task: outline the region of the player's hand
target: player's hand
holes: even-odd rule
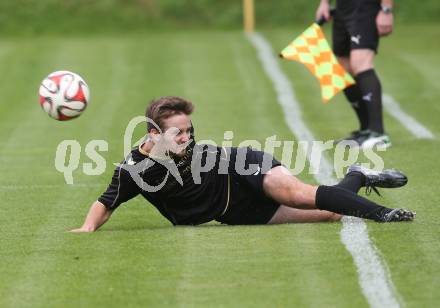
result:
[[[393,15],[394,14],[390,13],[387,14],[382,11],[380,11],[377,16],[376,19],[376,23],[379,36],[384,36],[388,35],[392,32],[393,28]]]
[[[74,233],[87,233],[94,232],[94,230],[89,228],[82,227],[80,228],[72,229],[67,232]]]
[[[322,0],[315,14],[315,20],[319,20],[322,17],[324,17],[327,22],[331,17],[330,12],[330,5],[328,0]]]

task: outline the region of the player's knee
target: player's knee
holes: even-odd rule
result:
[[[302,190],[298,191],[295,191],[294,196],[294,201],[297,206],[310,205],[310,201],[311,197],[309,194],[308,190]]]
[[[265,192],[268,196],[281,203],[291,207],[304,208],[314,208],[314,205],[316,190],[313,186],[303,183],[292,175],[288,174],[281,168],[274,168],[271,173],[266,175],[263,181],[263,187]]]
[[[313,196],[309,195],[311,194],[309,187],[305,184],[301,184],[303,185],[298,185],[294,188],[289,189],[288,196],[288,201],[290,206],[293,206],[299,208],[310,208],[313,202],[313,200],[312,202]]]

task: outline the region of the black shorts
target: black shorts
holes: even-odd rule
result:
[[[375,51],[376,53],[379,45],[379,37],[376,22],[376,18],[380,10],[380,0],[337,0],[336,5],[336,10],[334,16],[332,36],[333,40],[333,50],[336,56],[348,57],[352,49],[369,49]]]
[[[226,224],[235,225],[244,225],[267,224],[280,206],[277,202],[266,196],[263,189],[263,180],[266,173],[273,168],[282,164],[275,159],[270,154],[248,148],[231,148],[230,158],[229,179],[229,203],[225,213],[215,220]],[[237,166],[237,161],[243,160],[245,157],[244,168]]]

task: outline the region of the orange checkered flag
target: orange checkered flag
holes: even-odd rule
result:
[[[303,64],[316,76],[320,83],[322,98],[324,103],[328,102],[332,97],[345,88],[355,83],[353,79],[337,61],[319,25],[314,23],[284,49],[282,51],[280,55],[282,58],[299,62]]]

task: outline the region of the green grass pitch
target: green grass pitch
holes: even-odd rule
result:
[[[229,227],[213,223],[198,227],[173,227],[151,206],[141,198],[136,198],[116,211],[108,224],[94,234],[72,234],[65,231],[80,225],[90,205],[106,187],[114,168],[113,163],[123,159],[123,131],[131,118],[143,114],[147,101],[162,95],[181,95],[196,103],[194,122],[197,139],[212,139],[220,143],[226,130],[234,131],[234,145],[245,139],[262,140],[276,134],[279,140],[294,140],[284,120],[271,83],[263,71],[253,48],[241,32],[194,31],[126,36],[51,37],[4,39],[0,40],[0,69],[2,76],[0,87],[0,307],[84,307],[88,306],[125,307],[207,307],[368,307],[360,288],[355,265],[340,240],[340,223],[245,227]],[[407,207],[418,212],[414,223],[390,224],[368,223],[369,235],[389,269],[394,286],[407,307],[433,307],[440,301],[440,237],[438,188],[440,181],[438,162],[440,133],[439,114],[440,82],[439,27],[400,27],[393,36],[382,41],[377,66],[385,91],[395,97],[404,109],[431,130],[437,137],[433,140],[417,140],[389,115],[385,115],[386,127],[394,146],[382,155],[386,166],[404,170],[410,178],[407,187],[392,191],[382,190],[384,198],[374,197],[375,201],[391,206]],[[321,104],[317,82],[305,68],[296,63],[282,62],[282,68],[292,81],[303,110],[305,120],[317,138],[324,140],[340,137],[356,127],[354,115],[341,95],[327,105]],[[93,99],[82,117],[69,122],[57,122],[47,117],[38,105],[37,89],[42,78],[53,70],[65,69],[80,73],[88,81]],[[54,162],[56,146],[64,139],[77,139],[82,147],[80,168],[74,172],[74,185],[66,185],[62,174],[55,170]],[[106,172],[99,176],[87,176],[82,172],[81,165],[90,161],[84,154],[85,145],[92,139],[103,139],[109,143],[109,151],[102,153],[107,162]],[[291,30],[279,29],[262,31],[277,52],[300,32],[300,28]],[[310,175],[302,173],[300,179],[314,181]]]

